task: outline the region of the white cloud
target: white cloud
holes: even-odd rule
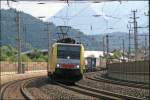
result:
[[[95,11],[96,14],[94,15],[98,15],[103,16],[103,17],[105,20],[109,20],[109,19],[106,15],[104,9],[105,5],[105,1],[104,3],[99,3],[91,4],[91,8]]]
[[[97,14],[101,14],[102,13],[101,10],[103,4],[104,6],[104,3],[93,3],[92,5],[91,3],[91,7],[96,13]]]
[[[121,31],[126,32],[128,31],[126,27],[128,21],[130,16],[132,16],[132,14],[131,10],[136,9],[138,10],[137,15],[137,16],[141,17],[137,20],[140,21],[137,23],[144,25],[148,23],[145,19],[147,19],[148,18],[144,16],[144,12],[147,12],[148,10],[148,1],[122,1],[121,5],[119,2],[115,1],[114,2],[110,2],[94,3],[90,3],[88,7],[94,10],[95,11],[94,13],[99,15],[103,15],[95,22],[91,22],[89,25],[89,21],[94,17],[85,17],[88,19],[87,23],[83,23],[84,25],[81,26],[81,25],[77,27],[87,34],[91,34],[91,29],[87,30],[87,26],[92,24],[93,25],[93,29],[101,25],[102,26],[101,29],[96,30],[92,30],[93,33],[103,33],[107,31],[109,32],[116,31]],[[42,5],[37,4],[37,2],[36,2],[23,1],[18,3],[10,2],[10,6],[21,10],[36,17],[41,16],[45,16],[47,17],[43,20],[45,21],[52,16],[53,16],[57,13],[64,7],[68,4],[64,3],[56,2],[46,2],[46,4]],[[81,6],[83,6],[86,4],[80,3],[73,4],[73,3],[68,6],[73,8],[68,10],[68,17],[70,14],[70,16],[78,14],[78,15],[81,14],[81,16],[83,12],[80,11],[82,11]],[[2,1],[1,6],[1,8],[9,9],[8,8],[6,1]],[[62,21],[60,20],[61,21],[54,19],[51,20],[57,25],[62,25]],[[79,21],[82,25],[82,21],[83,22],[80,18],[74,23],[71,23],[75,21],[70,20],[72,21],[70,23],[76,25]],[[114,29],[112,30],[106,30],[107,28],[112,27],[112,25]],[[87,9],[83,10],[88,12],[88,10]],[[122,19],[117,19],[117,18],[121,18]],[[101,20],[101,23],[96,23],[99,22],[100,22]],[[105,21],[105,22],[103,21],[104,19]],[[142,20],[144,19],[145,21]],[[103,8],[103,12],[102,10]],[[79,14],[78,13],[79,11]]]
[[[16,3],[14,2],[10,2],[10,6],[13,8],[15,8],[24,12],[30,14],[35,17],[44,16],[46,17],[42,20],[45,20],[50,17],[54,15],[63,8],[66,4],[64,3],[48,2],[45,2],[45,4],[36,4],[39,2],[29,1],[31,2],[27,1],[21,1]],[[1,8],[5,9],[9,9],[9,8],[6,1],[3,1],[1,5]]]

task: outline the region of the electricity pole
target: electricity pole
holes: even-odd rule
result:
[[[109,58],[109,37],[110,36],[106,35],[106,44],[107,48],[106,46],[107,50],[107,56],[106,61],[106,65],[109,63],[108,56]],[[106,67],[107,67],[108,66],[106,66]]]
[[[127,25],[128,30],[129,28],[129,32],[128,41],[129,41],[128,46],[128,61],[130,61],[131,48],[131,23],[129,22],[130,23],[129,26]]]
[[[51,48],[50,41],[50,34],[51,34],[49,30],[49,27],[50,23],[47,23],[47,27],[48,39],[48,59],[47,70],[50,65],[50,46]]]
[[[124,43],[124,39],[122,39],[123,51],[123,62],[124,60],[124,54],[125,50]]]
[[[17,33],[17,43],[18,47],[17,45],[18,51],[17,59],[18,63],[18,73],[22,73],[22,69],[21,58],[21,44],[20,31],[20,14],[17,10],[16,12],[16,16],[17,14],[16,19]]]
[[[146,54],[147,49],[146,51],[147,43],[147,36],[150,36],[148,35],[137,35],[139,36],[143,36],[144,38],[144,50],[145,48],[144,52],[145,50],[145,56]]]
[[[147,15],[148,18],[148,22],[149,22],[149,9],[147,14],[145,13],[144,13],[146,17]],[[148,23],[147,27],[148,29],[148,34],[150,38],[149,28],[149,23]],[[150,49],[150,45],[148,45],[149,50]],[[149,0],[148,5],[150,2]],[[149,38],[149,43],[150,41],[150,40]],[[146,43],[145,45],[147,45]]]
[[[147,49],[146,51],[147,45],[147,36],[145,34],[145,56],[147,51]]]
[[[136,17],[136,14],[137,10],[133,10],[132,13],[133,11],[133,17],[129,17],[133,19],[133,22],[132,22],[134,26],[133,29],[134,27],[134,42],[135,56],[135,60],[137,60],[138,50],[138,42],[137,33],[138,35],[137,30],[137,20],[136,19],[140,17]]]
[[[105,56],[105,37],[103,37],[103,42],[102,40],[103,46],[103,56]]]
[[[131,32],[130,34],[131,30],[129,28],[129,46],[128,50],[129,48],[128,53],[128,59],[130,60],[131,48],[130,46],[131,42]]]
[[[47,23],[47,27],[48,39],[48,46],[50,46],[50,33],[51,35],[49,28],[50,23]]]

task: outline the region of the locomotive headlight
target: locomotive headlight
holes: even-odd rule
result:
[[[57,68],[61,67],[60,66],[60,64],[57,64]]]
[[[76,68],[79,68],[79,65],[77,65]]]

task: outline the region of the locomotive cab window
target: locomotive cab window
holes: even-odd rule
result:
[[[67,59],[67,58],[70,59],[80,59],[80,45],[75,46],[67,45],[58,45],[57,53],[57,57],[60,58],[62,58]],[[69,57],[70,58],[68,58],[68,57]]]

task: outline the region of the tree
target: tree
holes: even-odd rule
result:
[[[23,54],[24,55],[21,55],[22,62],[32,62],[32,61],[27,55]]]
[[[8,45],[9,46],[3,45],[5,46],[1,46],[0,49],[0,61],[16,61],[16,57],[17,51],[16,49]]]
[[[113,53],[113,54],[111,58],[114,59],[119,59],[122,55],[122,53],[118,51],[115,51],[111,53]]]
[[[39,62],[47,62],[48,60],[48,55],[45,55],[41,52],[39,51],[41,50],[35,49],[34,48],[33,52],[30,57],[31,57],[31,58],[34,62],[38,61]]]
[[[9,45],[7,46],[1,46],[0,49],[1,53],[0,51],[0,61],[17,61],[17,50],[11,46]],[[32,61],[27,55],[24,54],[22,55],[21,56],[23,62],[27,62]]]

